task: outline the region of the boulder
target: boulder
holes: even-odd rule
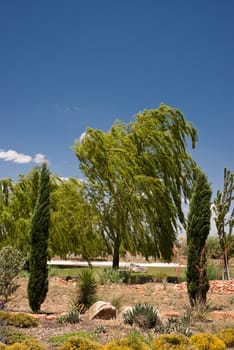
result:
[[[129,271],[132,272],[138,273],[141,272],[146,272],[147,270],[146,268],[136,264],[132,263],[130,263],[129,267]]]
[[[116,308],[109,302],[102,301],[98,301],[91,306],[88,311],[88,316],[89,320],[96,319],[107,319],[105,320],[116,318]]]

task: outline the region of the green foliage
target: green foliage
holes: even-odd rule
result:
[[[159,325],[156,325],[155,330],[156,333],[162,334],[179,333],[183,334],[187,336],[191,335],[190,326],[190,320],[186,315],[181,318],[173,317],[167,319],[166,322],[163,323]]]
[[[172,256],[173,246],[176,236],[178,221],[185,225],[181,196],[188,198],[193,177],[195,163],[187,151],[187,139],[190,139],[194,148],[197,140],[197,133],[192,124],[187,122],[181,112],[177,109],[161,104],[157,110],[145,110],[137,115],[134,121],[127,124],[117,121],[107,133],[100,130],[88,128],[84,138],[75,144],[74,150],[80,163],[80,169],[86,177],[85,185],[88,200],[97,208],[97,216],[96,227],[106,247],[106,251],[113,256],[113,267],[118,269],[120,253],[128,251],[134,254],[138,252],[146,257],[153,256],[170,260]]]
[[[25,333],[15,331],[11,331],[7,329],[3,328],[1,328],[0,331],[0,341],[5,344],[9,344],[20,343],[24,341],[29,338]]]
[[[145,343],[142,336],[140,336],[135,332],[136,333],[131,332],[127,337],[111,341],[104,346],[103,350],[148,350],[150,349],[148,344]]]
[[[16,283],[16,279],[23,267],[25,262],[25,259],[20,251],[16,249],[9,245],[7,245],[0,250],[0,293],[4,298],[4,303],[6,303],[7,302],[10,295],[15,292],[18,287]]]
[[[215,335],[225,343],[227,347],[232,348],[230,347],[234,347],[234,328],[227,328],[225,329],[219,330]]]
[[[111,299],[111,301],[110,301],[113,306],[118,310],[120,310],[121,306],[122,306],[122,302],[123,296],[121,295],[114,295]]]
[[[197,174],[197,178],[194,184],[193,192],[191,197],[188,217],[187,234],[188,253],[187,262],[187,290],[191,306],[198,304],[206,304],[206,298],[209,287],[209,282],[207,277],[206,264],[206,240],[209,234],[211,213],[210,206],[211,195],[212,193],[210,185],[207,181],[207,178],[199,168]]]
[[[172,333],[173,334],[158,335],[154,340],[151,345],[151,350],[159,350],[157,349],[164,350],[195,350],[196,348],[191,345],[189,340],[186,336],[182,334]]]
[[[158,272],[154,277],[154,281],[157,282],[161,283],[162,282],[166,281],[167,277],[168,277],[167,274],[162,271],[160,272]]]
[[[190,305],[192,304],[186,304],[185,307],[185,316],[189,323],[191,325],[195,323],[200,321],[202,322],[207,321],[208,314],[209,310],[209,306],[206,304],[204,304],[203,302],[199,304],[197,302],[196,305],[192,306]]]
[[[83,183],[77,179],[71,178],[63,180],[65,179],[56,178],[54,182],[54,189],[51,194],[51,205],[52,209],[51,216],[50,234],[49,245],[53,255],[58,255],[64,257],[68,254],[82,255],[87,261],[94,257],[101,255],[105,250],[100,236],[96,231],[96,226],[97,210],[90,201],[87,200],[85,191],[85,187]]]
[[[59,346],[58,350],[102,350],[103,348],[103,346],[88,339],[77,337],[72,337],[60,347]]]
[[[146,303],[142,304],[143,303],[136,303],[132,308],[132,309],[126,311],[123,316],[124,320],[124,322],[128,324],[133,325],[133,324],[139,326],[139,327],[149,329],[161,324],[161,320],[160,318],[159,311],[156,309],[151,305]]]
[[[48,251],[49,225],[50,217],[50,175],[46,163],[43,163],[41,169],[39,190],[31,225],[31,240],[30,263],[30,273],[28,283],[28,294],[29,304],[33,312],[39,312],[41,305],[45,299],[48,291],[48,267],[47,269]]]
[[[207,253],[208,257],[212,258],[213,259],[220,259],[222,256],[222,252],[219,241],[219,238],[214,236],[209,236],[207,240]]]
[[[105,267],[99,274],[99,283],[102,284],[118,283],[122,283],[126,277],[124,276],[123,275],[122,271],[115,269],[111,268],[107,268]]]
[[[0,320],[2,320],[5,325],[10,326],[18,327],[23,328],[28,328],[37,326],[38,324],[37,320],[33,317],[27,314],[21,313],[15,313],[7,312],[0,310]]]
[[[97,283],[93,273],[92,269],[84,269],[79,273],[78,278],[76,294],[75,298],[73,303],[75,308],[76,308],[82,313],[86,311],[92,304],[96,302],[97,298]]]
[[[67,342],[72,338],[76,337],[84,339],[93,340],[92,338],[92,334],[84,331],[78,331],[76,332],[71,332],[63,334],[52,336],[49,338],[49,342],[53,344],[53,345],[57,347]]]
[[[64,315],[60,316],[59,317],[57,320],[59,323],[69,323],[73,324],[81,322],[80,321],[80,311],[75,307],[69,311],[69,312]]]
[[[30,244],[29,245],[30,227],[31,217],[34,209],[38,188],[38,181],[39,177],[38,168],[36,167],[26,175],[19,175],[18,181],[14,181],[10,179],[4,179],[0,180],[0,220],[1,224],[0,231],[0,246],[10,245],[19,250],[26,256],[29,250]]]
[[[226,349],[226,346],[224,342],[216,336],[209,333],[201,333],[199,334],[195,334],[191,336],[190,340],[193,345],[195,345],[198,350],[222,350]]]
[[[220,270],[216,267],[212,265],[207,265],[207,269],[206,267],[207,273],[207,277],[209,281],[212,280],[218,280],[222,278]]]

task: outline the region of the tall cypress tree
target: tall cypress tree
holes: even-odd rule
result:
[[[192,306],[201,305],[206,303],[206,296],[209,289],[209,282],[207,277],[206,264],[206,240],[209,234],[210,229],[211,205],[211,197],[212,191],[205,175],[199,169],[195,183],[192,196],[190,201],[190,205],[188,217],[187,236],[188,251],[187,264],[187,288],[190,304]]]
[[[33,312],[39,312],[40,308],[46,297],[48,290],[48,270],[47,266],[48,250],[49,227],[50,213],[50,176],[46,163],[43,163],[41,169],[39,191],[32,219],[31,230],[30,272],[28,284],[28,294],[29,304]]]

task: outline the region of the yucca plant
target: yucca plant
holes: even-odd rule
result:
[[[79,313],[84,313],[97,299],[97,283],[93,274],[93,273],[92,269],[84,269],[79,273],[78,278],[76,294],[74,302],[74,306],[81,312]]]
[[[161,320],[158,309],[151,305],[146,303],[137,303],[129,310],[125,312],[123,316],[124,320],[124,322],[129,324],[132,325],[134,324],[142,328],[153,328],[157,325],[161,325]]]

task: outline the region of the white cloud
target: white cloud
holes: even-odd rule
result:
[[[44,155],[40,153],[39,153],[35,155],[33,161],[37,164],[39,164],[43,162],[47,161],[45,155]]]
[[[4,160],[2,161],[7,161],[22,164],[26,164],[32,162],[36,163],[37,164],[41,163],[44,161],[46,161],[46,157],[42,154],[39,153],[37,154],[33,157],[29,155],[17,152],[18,151],[12,150],[11,149],[6,151],[4,150],[0,150],[0,159]]]
[[[17,151],[12,150],[4,151],[5,150],[0,150],[0,159],[3,159],[5,161],[11,161],[17,163],[28,163],[32,161],[32,157],[31,156],[16,152]]]

